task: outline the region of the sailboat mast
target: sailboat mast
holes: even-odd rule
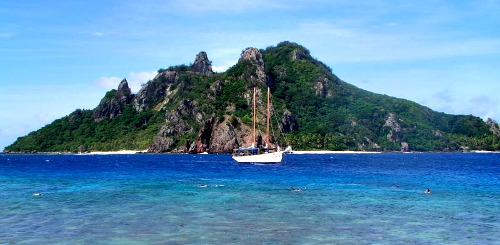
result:
[[[257,121],[256,114],[256,87],[254,87],[253,96],[253,140],[252,145],[257,146],[256,139],[256,119]]]
[[[267,147],[270,147],[270,89],[271,88],[267,87],[267,116],[266,137],[266,141]]]

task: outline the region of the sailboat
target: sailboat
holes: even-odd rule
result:
[[[253,144],[249,147],[241,147],[234,150],[232,157],[234,160],[240,163],[279,163],[282,161],[284,153],[291,151],[291,147],[289,146],[283,151],[279,146],[275,147],[271,147],[269,130],[270,124],[270,89],[271,88],[267,87],[267,114],[266,139],[266,144],[263,148],[259,148],[256,143],[256,123],[257,119],[256,112],[256,87],[254,87],[253,96]]]

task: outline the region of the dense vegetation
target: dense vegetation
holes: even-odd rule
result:
[[[302,60],[294,60],[287,58],[297,48],[296,44],[285,42],[275,47],[271,47],[263,51],[267,72],[277,86],[273,96],[282,100],[277,104],[289,106],[297,119],[301,129],[291,135],[293,147],[304,149],[353,150],[367,149],[372,150],[373,146],[371,142],[377,142],[380,148],[386,150],[399,150],[402,142],[408,142],[411,150],[420,151],[447,150],[456,151],[465,146],[473,149],[500,150],[500,138],[490,132],[489,126],[478,117],[449,115],[436,112],[410,101],[372,93],[355,87],[342,81],[332,74],[330,68],[311,57],[306,49],[300,47],[306,55]],[[325,78],[329,79],[335,84],[333,96],[329,97],[316,96],[311,81],[319,81]],[[386,139],[390,129],[385,123],[389,113],[395,114],[402,129],[401,136],[397,143]]]
[[[451,115],[440,113],[410,101],[373,93],[360,89],[337,78],[326,65],[314,59],[304,47],[290,42],[283,42],[274,47],[269,47],[260,51],[265,65],[266,84],[258,83],[256,66],[247,60],[242,60],[225,72],[208,76],[193,73],[190,66],[183,65],[160,69],[159,73],[167,71],[174,71],[178,72],[177,82],[169,84],[169,91],[177,90],[167,100],[158,98],[152,108],[139,112],[130,104],[121,105],[121,114],[114,118],[95,121],[92,116],[93,110],[79,110],[19,139],[5,150],[12,151],[41,151],[45,152],[98,150],[103,151],[126,149],[144,150],[148,148],[155,137],[164,125],[175,124],[165,119],[166,112],[178,110],[181,118],[177,119],[186,124],[189,129],[175,137],[175,146],[179,147],[196,140],[204,126],[196,117],[196,113],[205,120],[214,114],[219,122],[226,117],[231,117],[230,123],[236,127],[242,124],[249,124],[251,120],[251,106],[246,96],[255,85],[264,90],[267,85],[272,89],[275,115],[282,115],[284,111],[291,111],[297,127],[276,139],[283,144],[287,140],[295,149],[306,150],[314,149],[333,150],[366,150],[399,151],[406,143],[411,151],[458,151],[466,149],[475,150],[500,150],[500,137],[492,132],[489,125],[479,118],[473,116]],[[182,102],[188,107],[196,104],[193,114],[182,112]],[[115,95],[112,90],[104,97],[110,99]],[[161,83],[161,80],[149,81]]]
[[[125,149],[147,149],[152,139],[159,129],[163,120],[162,115],[153,111],[149,111],[138,113],[129,105],[122,115],[112,120],[108,119],[95,123],[93,119],[91,110],[77,110],[69,115],[57,120],[50,124],[38,130],[18,139],[15,143],[6,149],[17,152],[26,150],[44,152],[73,151],[84,152],[88,150],[111,151],[115,151]]]

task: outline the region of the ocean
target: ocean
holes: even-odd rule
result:
[[[449,153],[381,154],[349,154],[285,155],[283,163],[275,165],[238,164],[228,155],[141,154],[129,155],[0,155],[0,244],[500,244],[500,154],[488,153]],[[428,187],[432,194],[423,194]]]

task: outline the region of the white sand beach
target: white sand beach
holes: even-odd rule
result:
[[[106,155],[123,154],[130,154],[145,153],[148,151],[146,150],[140,150],[142,151],[134,150],[122,150],[118,151],[96,151],[85,153],[82,154],[100,155]]]

